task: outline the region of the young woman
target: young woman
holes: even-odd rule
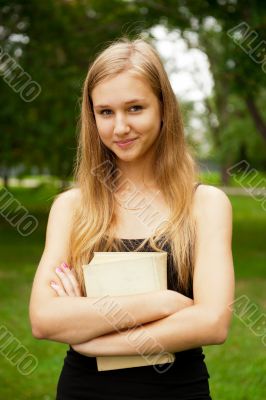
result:
[[[118,399],[211,400],[208,381],[209,374],[205,364],[202,345],[222,344],[226,339],[231,319],[230,305],[234,296],[234,278],[231,248],[232,214],[230,201],[222,191],[212,186],[197,183],[197,168],[185,142],[181,117],[176,99],[159,56],[152,46],[144,40],[122,38],[110,44],[98,55],[90,67],[84,84],[78,152],[75,170],[75,187],[60,194],[54,201],[49,214],[45,247],[34,280],[30,304],[30,318],[34,337],[70,344],[57,386],[57,400]],[[92,259],[94,251],[168,251],[168,289],[135,295],[110,297],[105,300],[106,311],[115,299],[122,312],[110,322],[105,314],[95,307],[94,298],[86,297],[81,267]],[[128,333],[133,330],[137,337],[145,331],[158,345],[157,353],[164,351],[175,353],[176,359],[162,374],[153,366],[147,366],[105,371],[97,371],[96,356],[121,355],[139,355],[139,349],[128,341]],[[121,314],[132,318],[121,319]]]

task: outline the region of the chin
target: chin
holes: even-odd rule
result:
[[[124,156],[122,155],[116,155],[117,157],[117,159],[121,160],[119,161],[129,162],[134,161],[138,159],[139,158],[133,155]]]

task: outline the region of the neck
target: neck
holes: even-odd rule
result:
[[[120,187],[120,184],[129,183],[133,187],[144,190],[153,189],[157,188],[156,178],[155,178],[153,170],[151,166],[154,165],[148,160],[142,160],[144,161],[137,160],[133,162],[125,162],[119,159],[117,163],[118,170],[120,171],[119,178],[119,182],[118,187]]]

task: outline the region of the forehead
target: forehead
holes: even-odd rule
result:
[[[146,79],[139,76],[134,75],[128,71],[127,71],[114,76],[116,77],[109,78],[96,85],[91,94],[92,100],[95,106],[96,105],[104,100],[104,102],[109,104],[123,101],[125,102],[134,98],[150,98],[155,96],[149,84]]]

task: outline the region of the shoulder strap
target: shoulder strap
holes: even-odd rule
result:
[[[197,182],[194,187],[194,192],[196,190],[198,186],[202,184],[201,182]]]

